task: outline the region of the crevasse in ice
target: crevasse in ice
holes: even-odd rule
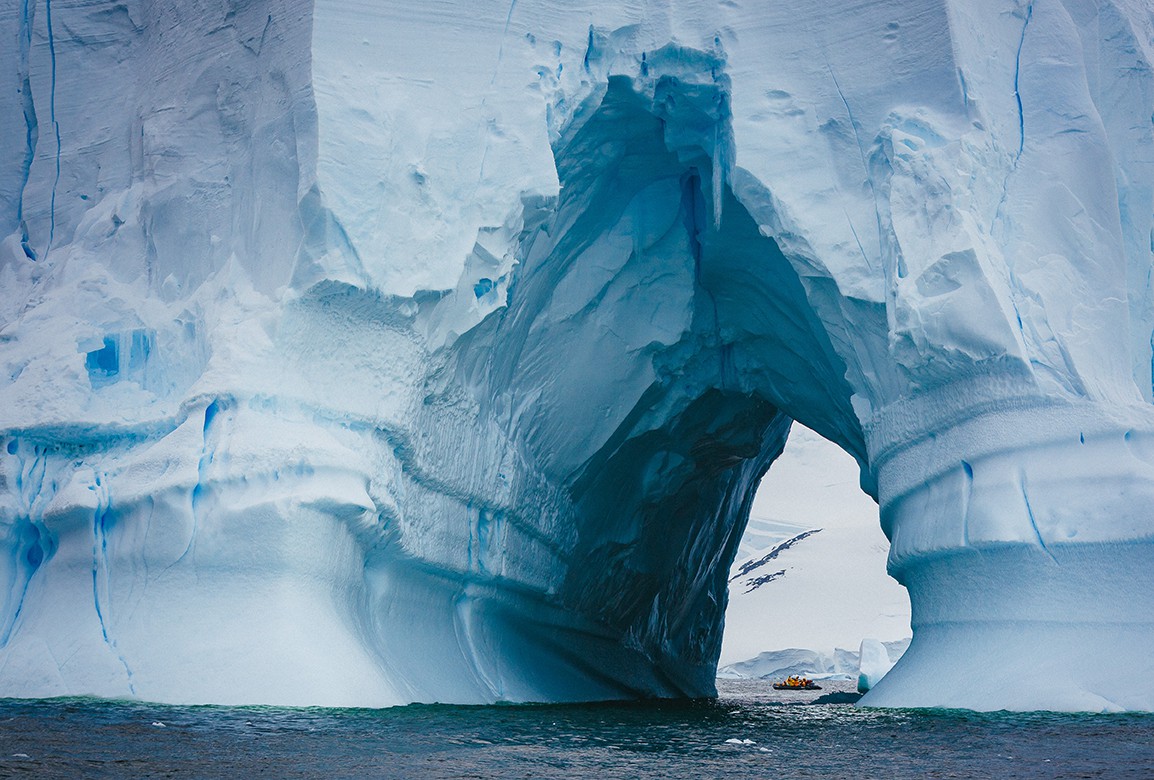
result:
[[[866,703],[987,708],[1154,709],[1154,419],[1151,410],[1154,23],[1143,3],[1126,0],[772,3],[378,4],[268,0],[207,6],[164,0],[2,3],[0,158],[0,696],[95,694],[177,702],[351,704],[589,699],[712,692],[729,569],[756,485],[796,418],[855,455],[892,543],[889,569],[911,592],[915,641]],[[1105,691],[1094,682],[1103,669],[1131,682]]]

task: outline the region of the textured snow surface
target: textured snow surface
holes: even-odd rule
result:
[[[1154,18],[1138,0],[586,3],[362,3],[284,0],[207,4],[168,0],[0,0],[0,144],[0,550],[0,695],[93,694],[173,701],[322,704],[581,699],[712,692],[730,570],[758,483],[796,419],[853,455],[891,543],[889,570],[911,593],[912,647],[865,702],[987,708],[1154,709],[1154,418],[1151,413]],[[1094,673],[1106,667],[1138,682],[1125,692],[1094,690]]]

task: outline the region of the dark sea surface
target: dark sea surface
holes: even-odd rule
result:
[[[846,682],[819,692],[773,692],[765,682],[719,682],[719,700],[585,705],[512,705],[477,707],[423,705],[386,709],[297,709],[258,707],[182,707],[86,699],[0,700],[0,777],[511,778],[823,778],[1154,778],[1154,715],[1022,714],[860,709],[846,703],[812,703]]]

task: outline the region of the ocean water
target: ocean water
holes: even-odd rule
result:
[[[86,699],[0,700],[0,777],[71,778],[169,777],[366,778],[726,778],[1154,778],[1154,715],[1023,714],[861,709],[845,703],[823,703],[818,697],[849,684],[829,685],[823,692],[773,692],[765,682],[719,681],[719,699],[585,705],[414,706],[386,709],[295,709],[260,707],[183,707]]]

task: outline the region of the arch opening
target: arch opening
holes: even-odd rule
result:
[[[760,483],[731,573],[719,675],[723,679],[780,679],[794,673],[812,678],[857,678],[859,644],[866,639],[881,641],[894,661],[908,644],[911,636],[909,595],[886,571],[889,542],[880,528],[878,504],[860,489],[857,464],[851,456],[807,428],[795,422],[783,452]],[[874,680],[880,670],[870,669]]]
[[[727,96],[724,82],[712,78],[699,82],[665,76],[642,82],[612,76],[590,110],[554,146],[562,192],[550,219],[523,235],[521,263],[509,287],[507,305],[454,343],[453,386],[473,387],[483,413],[511,437],[519,454],[564,488],[572,540],[562,554],[564,571],[552,598],[615,638],[628,658],[619,669],[598,650],[600,675],[629,694],[698,696],[712,693],[722,635],[728,575],[759,481],[783,447],[794,417],[853,450],[864,451],[842,363],[810,305],[798,274],[771,237],[766,237],[727,183]]]

